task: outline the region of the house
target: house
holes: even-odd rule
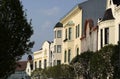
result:
[[[54,49],[53,56],[53,65],[57,65],[61,64],[62,58],[62,44],[63,38],[62,40],[63,36],[62,38],[63,29],[62,31],[63,27],[63,24],[59,22],[54,26],[54,44],[53,42],[54,46],[54,47],[53,51]]]
[[[17,61],[17,66],[15,72],[9,77],[7,78],[10,79],[32,79],[30,78],[31,74],[27,73],[26,71],[28,68],[26,67],[29,67],[29,72],[30,70],[31,72],[31,69],[28,63],[30,62],[27,61],[19,61],[18,63]]]
[[[34,69],[33,67],[34,70],[38,68],[46,69],[45,68],[47,67],[61,64],[62,54],[62,27],[63,27],[62,23],[59,22],[55,25],[54,30],[54,36],[55,34],[54,41],[53,42],[45,41],[43,44],[41,49],[35,52],[34,51],[33,57],[34,55],[34,63],[33,61],[34,65],[33,63]]]
[[[98,28],[99,27],[95,26],[94,27],[93,20],[89,19],[87,21],[86,19],[85,25],[84,32],[81,38],[80,37],[81,43],[81,51],[82,53],[86,51],[91,51],[96,52],[98,48],[97,49],[98,41]]]
[[[43,69],[47,67],[53,65],[49,63],[52,61],[50,61],[51,57],[50,46],[51,42],[47,41],[45,41],[42,46],[42,48],[38,51],[34,52],[33,56],[34,56],[33,66],[34,68],[33,67],[34,70],[38,68],[42,68]]]
[[[63,17],[60,21],[63,25],[63,30],[62,34],[63,38],[62,49],[62,63],[67,64],[69,64],[72,59],[73,58],[77,55],[84,51],[86,51],[88,49],[96,51],[97,47],[97,42],[93,43],[90,44],[90,43],[85,43],[89,45],[82,44],[84,43],[84,42],[80,40],[84,35],[84,32],[85,34],[86,30],[83,30],[87,27],[87,30],[88,28],[89,27],[91,27],[89,23],[90,23],[92,22],[87,22],[87,26],[86,27],[86,21],[90,20],[91,19],[93,23],[92,27],[93,26],[96,26],[93,28],[97,28],[97,26],[98,18],[99,18],[104,15],[104,11],[106,10],[106,5],[107,1],[105,0],[88,0],[84,2],[79,4],[72,9],[67,15]],[[95,38],[94,40],[98,41],[97,40],[97,29],[96,31],[92,31],[92,36],[93,35],[91,39]],[[90,46],[92,44],[96,45],[91,48],[87,47]],[[96,33],[95,36],[93,33]],[[90,42],[89,38],[87,41],[89,40],[89,42]],[[102,7],[101,5],[102,3]]]
[[[73,8],[67,15],[63,17],[60,21],[63,25],[63,29],[62,36],[63,40],[62,41],[62,63],[67,64],[69,64],[73,57],[75,57],[78,53],[79,55],[80,50],[81,52],[80,48],[80,44],[81,42],[79,38],[80,38],[81,34],[81,29],[82,23],[81,25],[82,19],[82,11],[80,7],[78,6],[77,6]]]
[[[120,1],[118,0],[107,0],[106,12],[105,10],[104,15],[99,21],[98,24],[99,28],[98,35],[98,50],[105,46],[105,45],[112,44],[118,44],[118,42],[120,39],[120,17],[119,19],[120,13]]]

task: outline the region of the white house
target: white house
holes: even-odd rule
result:
[[[96,52],[97,51],[97,47],[98,43],[97,45],[98,41],[98,38],[97,40],[98,36],[98,28],[99,27],[95,26],[94,27],[93,20],[89,19],[87,21],[86,19],[85,25],[84,32],[81,38],[81,51],[82,53],[86,51],[91,51]]]
[[[53,65],[57,65],[61,64],[62,58],[62,44],[63,38],[62,40],[63,36],[62,38],[63,29],[62,31],[63,27],[63,24],[59,22],[55,25],[54,30],[54,46],[53,59]]]
[[[33,67],[34,71],[36,68],[43,68],[43,69],[49,66],[51,66],[50,60],[51,58],[50,45],[51,43],[49,41],[45,41],[42,46],[42,48],[38,51],[34,52],[33,57],[34,55],[34,59],[33,63],[34,69]]]
[[[26,61],[19,61],[18,63],[17,61],[17,66],[15,72],[16,73],[11,74],[9,78],[8,76],[8,79],[32,79],[30,78],[31,74],[31,72],[29,73],[27,72],[25,72],[29,69],[29,71],[31,71],[30,65],[31,64],[27,64],[30,62]],[[28,68],[26,67],[30,67]]]
[[[33,69],[33,64],[32,60],[33,62],[32,57],[31,55],[28,55],[28,60],[26,61],[19,61],[17,62],[15,72],[8,77],[8,79],[31,79],[31,73]]]
[[[99,28],[98,35],[98,50],[105,46],[105,45],[112,44],[117,44],[120,39],[120,17],[119,19],[120,15],[120,1],[118,0],[107,0],[107,5],[105,13],[104,12],[104,17],[99,20],[98,24]]]

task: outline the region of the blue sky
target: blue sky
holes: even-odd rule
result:
[[[34,32],[34,33],[31,38],[32,41],[35,41],[34,47],[32,49],[33,53],[34,52],[40,49],[42,45],[43,42],[47,40],[49,41],[53,41],[54,34],[53,29],[53,28],[57,22],[59,22],[60,19],[65,15],[75,6],[79,3],[83,2],[83,0],[21,0],[23,5],[24,10],[26,9],[27,16],[28,20],[32,19],[32,24]]]

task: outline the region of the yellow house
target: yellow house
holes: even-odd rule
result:
[[[87,51],[85,50],[90,48],[88,47],[86,46],[96,45],[91,47],[93,48],[91,48],[90,49],[95,51],[97,46],[97,41],[94,45],[94,43],[89,44],[91,43],[85,43],[90,45],[87,45],[83,46],[83,44],[82,44],[80,39],[82,36],[84,32],[85,24],[86,21],[90,19],[93,21],[93,26],[97,26],[98,19],[105,14],[104,13],[104,12],[106,8],[106,2],[108,1],[104,0],[87,0],[84,2],[79,4],[72,9],[67,15],[63,17],[60,21],[63,25],[63,29],[62,33],[63,38],[61,39],[63,39],[62,44],[62,63],[67,64],[69,64],[73,57],[74,57],[78,54],[82,53],[83,51]],[[98,41],[97,40],[97,30],[92,32],[93,33],[91,39],[95,38],[94,40]],[[81,48],[82,48],[85,47],[82,51]],[[89,23],[88,26],[89,28]],[[101,5],[102,3],[102,7]]]
[[[81,48],[80,45],[81,41],[80,40],[81,32],[82,28],[81,30],[82,22],[81,24],[82,20],[81,22],[82,17],[81,19],[82,15],[82,11],[80,7],[78,6],[77,6],[71,10],[65,17],[60,20],[60,21],[63,25],[63,30],[62,34],[63,36],[62,40],[63,38],[62,45],[62,63],[66,64],[70,63],[70,62],[74,56],[75,57],[78,53],[79,55],[79,51],[81,51],[80,48]]]

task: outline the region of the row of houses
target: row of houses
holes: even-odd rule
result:
[[[111,44],[117,44],[120,39],[120,1],[118,0],[88,0],[84,2],[79,4],[76,6],[59,21],[54,27],[54,38],[53,42],[45,41],[42,46],[40,50],[35,52],[34,53],[33,69],[40,68],[44,68],[60,64],[69,64],[74,57],[79,54],[88,50],[96,52],[94,51],[96,51],[100,49],[106,45]]]

